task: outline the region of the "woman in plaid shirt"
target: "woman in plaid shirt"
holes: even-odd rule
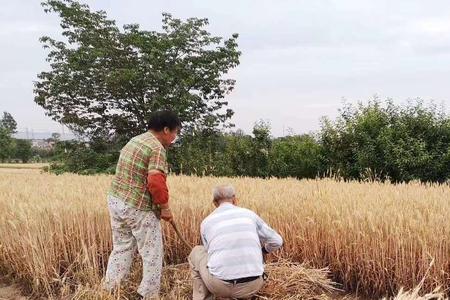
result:
[[[170,221],[173,217],[168,203],[169,198],[166,177],[168,170],[166,158],[166,150],[176,138],[181,127],[181,123],[177,115],[170,111],[158,111],[151,114],[149,122],[148,131],[131,139],[121,150],[115,176],[108,194],[108,205],[111,218],[113,249],[109,259],[104,285],[107,290],[112,291],[129,273],[134,253],[137,249],[143,261],[143,277],[137,292],[145,299],[150,299],[159,295],[163,253],[162,237],[159,217],[166,221]]]

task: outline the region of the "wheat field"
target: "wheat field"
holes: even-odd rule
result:
[[[27,169],[32,170],[36,169],[39,170],[45,167],[46,167],[50,165],[47,163],[29,163],[25,164],[21,163],[0,163],[0,168],[13,169]]]
[[[254,210],[282,235],[285,241],[282,251],[271,257],[270,261],[283,260],[306,263],[317,268],[329,267],[331,279],[339,283],[342,289],[365,295],[371,299],[395,294],[402,288],[409,290],[419,285],[424,294],[439,287],[442,292],[450,294],[450,189],[448,185],[427,185],[416,183],[395,185],[380,183],[341,182],[329,179],[318,180],[269,179],[169,176],[171,202],[176,222],[182,233],[191,244],[199,243],[199,223],[212,210],[211,191],[216,184],[230,183],[235,186],[241,206]],[[54,298],[75,294],[77,299],[104,299],[99,287],[111,247],[109,217],[106,205],[106,195],[112,176],[53,175],[34,172],[16,172],[3,168],[0,172],[0,272],[25,287],[29,294]],[[164,224],[165,260],[169,265],[185,263],[189,249],[182,244],[170,227]],[[176,284],[187,285],[176,275],[170,274],[172,283],[163,282],[162,291],[171,292]],[[117,298],[129,299],[132,288],[131,283],[128,291],[124,291]],[[140,275],[138,266],[133,272],[132,279]],[[174,295],[166,299],[175,299]]]

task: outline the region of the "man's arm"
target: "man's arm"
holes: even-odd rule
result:
[[[270,253],[277,250],[282,246],[283,242],[283,240],[281,236],[274,230],[265,223],[260,217],[255,214],[256,218],[257,232],[260,239],[263,245],[263,249],[268,253]]]

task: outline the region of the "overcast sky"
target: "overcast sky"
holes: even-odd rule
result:
[[[249,133],[255,121],[262,119],[271,121],[273,134],[278,136],[291,127],[296,134],[317,130],[321,116],[335,117],[344,97],[350,102],[365,101],[377,93],[381,98],[391,97],[400,103],[409,98],[419,97],[445,104],[448,112],[450,105],[450,1],[446,0],[376,0],[295,0],[272,1],[266,0],[229,0],[225,1],[207,0],[96,0],[85,1],[95,10],[102,9],[121,26],[128,23],[139,23],[144,29],[161,30],[161,12],[170,12],[176,17],[207,17],[210,21],[209,31],[228,38],[232,33],[239,33],[239,47],[242,52],[241,64],[228,75],[237,80],[236,89],[228,97],[229,105],[235,112],[232,122]],[[37,40],[42,35],[58,37],[61,31],[58,18],[44,13],[39,0],[1,0],[0,12],[0,111],[9,111],[18,122],[19,130],[32,129],[36,131],[61,131],[61,126],[49,119],[33,100],[33,81],[38,73],[48,67],[45,58],[47,53]]]

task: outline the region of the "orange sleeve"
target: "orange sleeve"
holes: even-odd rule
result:
[[[169,198],[168,189],[166,182],[166,176],[165,174],[161,172],[156,172],[158,173],[153,173],[148,175],[147,178],[147,187],[152,197],[154,205],[155,204],[164,204],[168,203]]]

